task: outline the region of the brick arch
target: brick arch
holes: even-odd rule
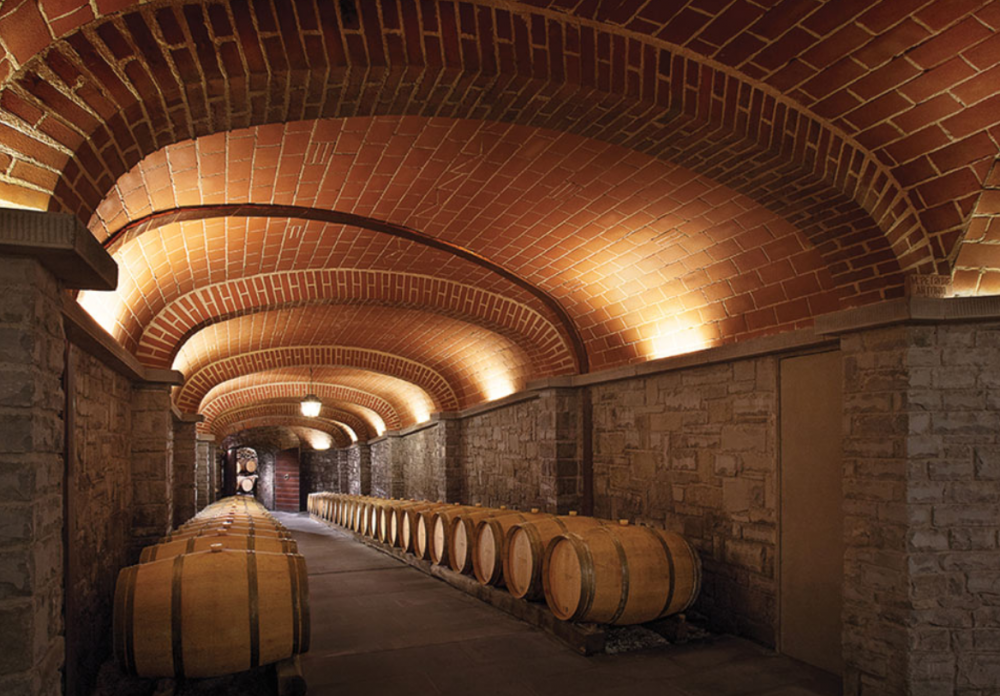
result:
[[[230,449],[234,447],[250,447],[255,449],[259,452],[274,451],[297,447],[301,444],[298,437],[291,429],[284,427],[259,426],[249,430],[240,431],[226,437],[221,440],[222,449]]]
[[[413,423],[406,423],[390,402],[378,395],[351,388],[328,384],[310,384],[299,382],[285,382],[251,387],[228,393],[205,406],[211,410],[205,421],[210,428],[215,416],[232,409],[268,401],[285,401],[298,404],[308,394],[313,394],[326,404],[327,400],[356,405],[376,414],[388,429],[399,429]],[[369,424],[371,430],[377,431],[376,421],[372,420]]]
[[[372,423],[374,412],[359,405],[342,401],[329,400],[324,403],[318,421],[323,422],[340,422],[352,428],[360,441],[364,442],[377,436],[377,432]],[[225,426],[235,418],[264,418],[278,416],[290,418],[302,417],[299,404],[292,401],[270,400],[265,403],[257,403],[239,407],[221,414],[210,424],[213,427],[220,423]],[[203,432],[211,432],[208,421],[198,424]]]
[[[441,411],[457,410],[458,406],[457,394],[442,374],[420,363],[394,354],[342,346],[287,346],[237,355],[209,364],[187,378],[176,401],[193,411],[197,410],[201,402],[217,385],[249,375],[280,368],[313,366],[350,367],[392,376],[411,383],[425,391],[433,401],[435,409]]]
[[[427,419],[433,409],[433,403],[427,393],[417,386],[398,378],[366,370],[321,365],[314,368],[292,367],[282,367],[242,376],[218,384],[201,398],[197,411],[209,418],[224,408],[228,396],[246,389],[276,385],[301,384],[307,392],[311,386],[323,384],[346,388],[370,394],[386,402],[406,425]]]
[[[953,279],[955,293],[961,295],[1000,295],[1000,157],[993,164],[983,190],[974,208],[968,229],[956,251],[955,271]]]
[[[188,377],[219,361],[243,354],[292,346],[324,346],[337,345],[396,355],[426,366],[445,377],[457,395],[460,409],[492,397],[499,391],[515,391],[523,387],[531,377],[530,363],[524,350],[505,337],[459,320],[412,309],[362,305],[357,306],[331,305],[275,310],[235,318],[206,327],[190,338],[178,354],[173,366]]]
[[[556,325],[531,308],[481,288],[424,275],[355,269],[326,269],[311,271],[293,271],[250,276],[202,287],[179,297],[164,308],[144,330],[135,354],[146,365],[168,368],[178,350],[190,336],[210,324],[262,311],[320,304],[374,304],[393,307],[412,307],[462,320],[505,336],[522,346],[532,362],[534,375],[541,377],[573,372],[576,359],[572,345]]]
[[[750,81],[735,71],[649,37],[618,29],[611,31],[564,14],[466,4],[432,5],[394,17],[385,27],[378,13],[362,10],[357,18],[337,17],[337,5],[298,5],[300,14],[320,30],[303,44],[299,26],[276,21],[268,3],[254,4],[258,25],[279,33],[281,40],[262,40],[247,10],[233,15],[223,2],[134,8],[95,21],[28,61],[6,87],[3,103],[29,134],[12,137],[11,174],[30,189],[53,192],[52,206],[88,218],[115,180],[149,152],[176,140],[255,124],[334,115],[366,116],[378,113],[432,113],[538,125],[618,143],[688,166],[755,198],[801,227],[832,265],[840,259],[856,268],[857,282],[879,277],[878,265],[894,260],[894,270],[931,267],[935,250],[911,203],[885,165],[845,132],[808,113],[792,100]],[[267,68],[272,65],[307,65],[290,93],[284,72]],[[945,216],[922,219],[932,236],[955,227]],[[199,48],[193,56],[189,36]]]
[[[219,429],[214,433],[217,438],[223,439],[234,433],[261,427],[286,427],[296,434],[301,442],[303,438],[297,430],[301,428],[315,430],[329,435],[333,441],[333,446],[339,449],[349,447],[352,443],[349,435],[341,428],[339,423],[332,421],[322,421],[300,417],[277,415],[269,415],[261,417],[253,417],[243,416]]]

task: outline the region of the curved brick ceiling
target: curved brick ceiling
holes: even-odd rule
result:
[[[354,414],[366,424],[369,434],[380,435],[387,429],[394,430],[405,426],[399,415],[387,401],[374,394],[337,385],[317,384],[310,386],[300,383],[282,383],[249,388],[229,394],[210,417],[203,422],[203,431],[210,432],[221,423],[225,424],[232,413],[250,408],[262,408],[261,415],[265,412],[278,413],[281,407],[300,413],[302,399],[309,394],[317,396],[325,407]]]
[[[204,328],[192,336],[177,355],[174,366],[190,378],[233,356],[288,346],[324,346],[339,345],[396,355],[425,366],[444,377],[458,398],[459,408],[520,389],[532,375],[529,357],[518,345],[498,334],[459,320],[418,310],[376,306],[335,306],[311,306],[262,312],[223,321]],[[178,391],[174,401],[184,410],[194,410],[206,392],[219,381],[189,379]]]
[[[351,368],[316,366],[311,370],[307,367],[288,367],[257,372],[220,383],[205,394],[196,410],[208,419],[229,407],[230,396],[252,389],[290,384],[302,385],[306,393],[311,385],[333,385],[371,394],[386,402],[408,424],[428,420],[431,412],[435,410],[433,402],[425,391],[402,379],[365,370]]]
[[[265,219],[223,219],[175,224],[146,233],[124,245],[115,255],[121,275],[110,319],[112,334],[148,366],[168,366],[187,336],[210,323],[253,311],[312,303],[371,303],[417,306],[482,325],[519,342],[531,356],[538,374],[546,376],[574,371],[574,357],[560,324],[531,294],[475,265],[456,261],[453,255],[401,240],[389,245],[370,232],[336,225]]]
[[[324,402],[320,415],[314,423],[322,424],[325,428],[346,426],[352,429],[359,440],[363,442],[376,437],[385,426],[375,412],[357,404],[331,399]],[[228,429],[232,424],[253,419],[281,418],[290,419],[302,418],[300,404],[289,400],[269,399],[262,402],[238,406],[221,413],[213,419],[210,425],[205,422],[199,424],[200,431],[206,433]]]
[[[942,213],[917,220],[913,200],[901,194],[887,161],[867,154],[860,138],[911,103],[894,92],[887,103],[852,104],[835,127],[801,110],[795,101],[747,81],[744,73],[711,63],[650,36],[506,3],[510,9],[471,4],[379,4],[361,4],[359,14],[342,12],[351,4],[299,3],[295,12],[274,12],[270,2],[259,0],[234,12],[225,2],[136,7],[116,16],[96,19],[39,55],[40,46],[22,51],[27,61],[8,80],[0,105],[19,121],[25,136],[11,135],[10,175],[26,185],[56,194],[52,205],[88,217],[115,179],[144,155],[182,138],[267,122],[281,122],[309,116],[429,113],[525,122],[621,143],[666,157],[757,197],[802,226],[814,240],[859,259],[870,246],[891,244],[903,267],[927,266],[933,252],[942,260],[948,257],[945,241],[955,242],[963,219]],[[806,30],[797,27],[754,57],[775,68],[794,59]],[[713,33],[728,44],[733,32],[732,17],[719,16]],[[27,25],[40,19],[24,9],[7,26]],[[302,67],[291,90],[289,66]],[[825,12],[804,21],[829,21]],[[782,7],[786,16],[795,17],[794,7]],[[853,129],[859,141],[844,137]]]
[[[183,389],[192,401],[201,398],[219,384],[258,373],[286,367],[350,367],[396,377],[419,388],[430,397],[436,411],[452,411],[458,408],[457,396],[443,375],[426,366],[398,355],[377,351],[341,346],[285,346],[234,355],[215,361],[188,377]]]
[[[432,236],[446,237],[484,256],[505,259],[506,266],[559,301],[584,337],[593,368],[601,368],[669,353],[673,334],[698,325],[702,342],[726,340],[791,326],[836,307],[843,293],[813,247],[790,225],[738,193],[691,172],[617,146],[535,128],[443,119],[381,117],[374,120],[332,120],[258,128],[174,145],[147,159],[121,180],[107,200],[118,200],[106,227],[98,215],[91,223],[97,234],[112,233],[133,218],[175,204],[178,190],[191,205],[253,202],[333,206],[389,216],[394,224],[420,225]],[[180,320],[161,308],[180,294],[216,280],[275,267],[367,264],[381,270],[452,275],[538,306],[530,294],[438,251],[399,240],[382,248],[365,231],[306,223],[217,218],[200,223],[188,222],[148,231],[126,242],[115,254],[123,266],[117,334],[129,348],[148,338],[157,345],[139,346],[139,358],[160,366],[191,325],[228,312],[184,305]],[[536,377],[562,373],[571,367],[551,328],[533,324],[548,334],[519,342],[533,354]],[[233,291],[226,305],[276,306]],[[838,278],[854,283],[858,269],[841,261]],[[146,328],[142,339],[136,336],[157,311],[169,328]],[[856,285],[876,298],[881,280]],[[321,165],[308,166],[310,151],[322,152]],[[509,318],[496,299],[485,306]],[[210,246],[208,255],[189,254],[200,246]],[[554,352],[556,363],[535,357]],[[389,300],[393,289],[377,290]]]
[[[731,340],[808,323],[816,313],[899,294],[903,270],[957,270],[956,284],[982,293],[997,285],[991,220],[998,203],[981,193],[998,150],[992,128],[1000,119],[992,72],[1000,57],[996,33],[1000,12],[987,2],[874,3],[777,2],[769,11],[738,1],[707,9],[703,3],[553,3],[553,8],[528,8],[514,2],[403,5],[361,3],[361,17],[341,15],[351,3],[301,4],[275,18],[266,2],[253,3],[253,18],[222,3],[163,3],[136,9],[128,2],[80,6],[53,0],[38,4],[10,2],[0,9],[0,75],[0,184],[12,200],[21,195],[7,184],[55,195],[50,205],[89,218],[105,198],[94,221],[117,225],[111,184],[147,153],[194,136],[263,123],[325,116],[389,114],[442,115],[542,127],[630,148],[706,176],[713,194],[723,183],[755,202],[705,238],[677,243],[673,254],[645,256],[627,248],[613,287],[591,299],[602,287],[556,277],[553,294],[578,322],[596,368],[652,357],[688,344],[685,328],[697,327],[696,344]],[[533,247],[542,269],[502,247],[496,257],[506,267],[525,261],[524,276],[541,275],[555,260]],[[441,236],[464,233],[435,219],[449,213],[453,193],[423,222]],[[647,274],[666,263],[672,268],[670,279],[653,288],[645,284]],[[298,74],[301,90],[287,89],[287,63],[311,68]],[[534,375],[521,355],[515,385]],[[175,207],[193,194],[181,186],[172,192]],[[370,133],[380,119],[356,119],[358,129]],[[93,11],[125,9],[119,16],[94,20]],[[153,302],[126,319],[139,327]],[[974,211],[967,244],[959,253],[961,235]],[[468,377],[478,370],[465,364],[452,369]],[[779,214],[764,217],[751,208],[759,204]],[[361,147],[351,167],[368,164]],[[51,49],[48,43],[81,27]]]
[[[213,433],[220,441],[235,433],[243,431],[272,427],[284,428],[296,435],[301,444],[305,444],[314,449],[343,448],[350,446],[353,442],[349,434],[336,423],[301,417],[268,414],[261,417],[242,418]]]

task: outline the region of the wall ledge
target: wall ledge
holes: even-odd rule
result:
[[[150,385],[179,385],[183,383],[184,377],[180,371],[149,368],[143,365],[127,351],[77,303],[75,299],[66,294],[63,298],[62,311],[65,329],[68,340],[106,365],[107,367],[133,381]]]
[[[928,298],[920,297],[902,298],[819,316],[815,323],[815,331],[817,335],[830,336],[902,324],[918,324],[1000,320],[1000,296],[985,296],[979,297]]]
[[[0,208],[0,254],[35,258],[61,281],[66,288],[110,291],[117,289],[118,267],[114,260],[90,232],[83,226],[75,215],[6,208]]]

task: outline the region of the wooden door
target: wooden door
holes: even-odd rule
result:
[[[275,456],[274,491],[274,501],[275,509],[281,511],[291,511],[296,512],[300,510],[300,472],[299,451],[298,447],[277,452]]]
[[[841,431],[842,427],[842,368],[840,352],[829,352],[782,359],[780,365],[780,473],[780,644],[783,653],[839,675],[842,670],[842,600],[844,552]]]

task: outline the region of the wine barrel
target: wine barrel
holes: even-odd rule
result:
[[[484,510],[480,504],[475,506],[454,506],[435,511],[431,516],[429,539],[429,553],[431,561],[436,564],[449,565],[449,556],[451,547],[452,529],[452,523],[460,514]]]
[[[556,617],[563,620],[622,625],[642,623],[683,611],[695,601],[700,587],[701,565],[696,553],[683,537],[674,533],[643,526],[607,525],[555,537],[546,549],[543,562],[543,588],[547,604]]]
[[[183,525],[179,528],[191,528],[222,524],[235,524],[245,526],[262,527],[266,527],[278,529],[284,529],[284,526],[277,520],[259,517],[252,517],[235,514],[234,515],[222,516],[210,518],[193,519]]]
[[[431,558],[432,530],[432,521],[435,515],[444,510],[460,509],[462,506],[457,503],[429,509],[420,511],[416,516],[416,520],[415,537],[413,541],[413,551],[414,555],[421,559],[427,560]]]
[[[211,550],[128,567],[118,575],[114,605],[114,650],[119,663],[125,672],[145,677],[204,678],[240,672],[308,652],[310,636],[307,569],[302,555],[262,553],[215,548]]]
[[[511,514],[505,505],[498,508],[477,508],[470,512],[462,512],[453,519],[451,523],[449,558],[449,563],[452,569],[460,573],[469,574],[473,572],[472,547],[472,541],[475,537],[475,529],[479,521],[488,518]]]
[[[533,521],[550,516],[533,508],[530,513],[516,513],[484,519],[477,524],[473,555],[473,571],[479,582],[485,585],[503,585],[502,571],[507,531],[516,524]]]
[[[253,473],[257,471],[257,460],[247,460],[244,465],[244,470],[249,473]]]
[[[147,546],[141,552],[139,562],[145,563],[172,557],[181,554],[188,554],[209,550],[214,545],[218,544],[227,549],[244,550],[271,553],[298,553],[297,544],[293,539],[285,539],[221,533],[217,535],[197,536]]]
[[[239,483],[240,489],[246,493],[250,493],[254,489],[255,480],[249,477],[243,477]]]
[[[611,522],[591,517],[583,517],[572,514],[565,516],[557,516],[515,525],[508,530],[505,545],[506,551],[503,557],[503,567],[504,581],[508,590],[514,597],[532,600],[542,599],[544,595],[542,579],[542,570],[545,550],[552,539],[563,534],[578,533]]]
[[[403,511],[400,535],[400,548],[408,552],[414,553],[416,541],[418,522],[423,512],[432,511],[438,508],[447,506],[440,501],[435,503],[422,503],[406,509]]]
[[[408,515],[408,511],[412,508],[422,505],[430,504],[428,500],[421,501],[411,500],[402,503],[393,510],[389,520],[389,531],[390,545],[408,550],[403,544],[403,533],[404,520]]]
[[[241,520],[237,520],[219,519],[221,520],[199,522],[197,523],[188,523],[177,528],[174,532],[184,532],[202,529],[216,528],[219,529],[229,528],[247,530],[259,530],[288,531],[285,527],[279,523],[261,522],[256,522]]]
[[[249,528],[229,526],[221,527],[206,527],[197,529],[181,530],[172,533],[161,539],[161,543],[167,541],[172,541],[200,536],[209,536],[221,534],[226,534],[285,539],[292,538],[291,532],[284,530],[278,530],[262,528]]]
[[[380,540],[393,547],[397,546],[398,540],[398,529],[395,523],[396,512],[403,506],[411,503],[414,501],[400,500],[389,500],[381,507],[380,529]]]

